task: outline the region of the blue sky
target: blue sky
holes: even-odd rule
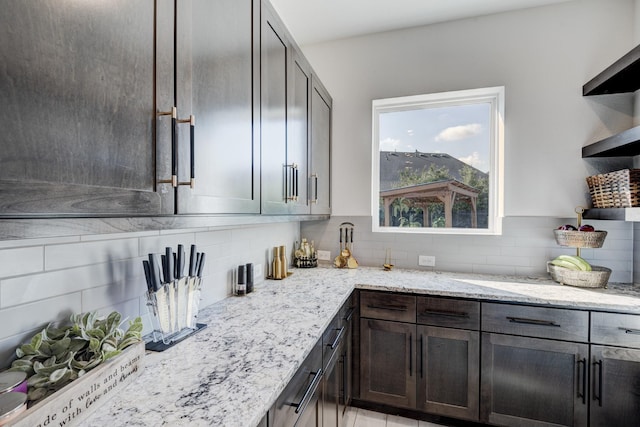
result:
[[[489,103],[481,103],[467,105],[429,108],[392,112],[384,112],[379,115],[379,151],[413,152],[416,150],[428,153],[446,153],[484,172],[489,172],[490,124],[491,107]]]

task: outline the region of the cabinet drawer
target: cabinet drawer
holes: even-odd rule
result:
[[[640,316],[636,315],[608,313],[591,312],[591,342],[593,343],[627,347],[640,348]]]
[[[399,295],[382,292],[376,292],[362,291],[360,297],[360,307],[361,317],[404,322],[415,323],[416,319],[416,297],[409,295]]]
[[[460,300],[446,298],[430,297],[417,297],[417,323],[421,324],[444,327],[475,330],[479,330],[480,303],[476,301]]]
[[[482,303],[482,331],[526,336],[584,342],[588,342],[588,327],[589,313],[585,311],[514,305],[491,303]]]

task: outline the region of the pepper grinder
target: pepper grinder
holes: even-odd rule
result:
[[[282,279],[282,274],[281,276],[282,271],[280,251],[280,247],[274,247],[273,252],[272,274],[272,278],[275,279]]]
[[[246,275],[246,292],[247,294],[253,291],[253,280],[254,282],[253,275],[253,264],[251,263],[247,263],[245,267]]]
[[[245,265],[239,265],[238,268],[237,280],[236,291],[236,295],[240,296],[244,296],[247,292],[246,284],[246,280]]]
[[[281,260],[280,264],[281,268],[280,273],[281,278],[283,279],[287,278],[288,268],[288,262],[286,256],[286,247],[283,245],[279,247],[280,259]]]

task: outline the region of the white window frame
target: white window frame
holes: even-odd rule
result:
[[[384,233],[452,234],[473,235],[502,235],[502,223],[504,204],[504,105],[505,90],[503,86],[493,87],[392,98],[373,100],[372,105],[372,134],[373,138],[372,151],[372,188],[371,199],[372,231]],[[380,191],[379,158],[379,115],[383,113],[428,108],[475,104],[478,103],[490,103],[491,107],[490,163],[489,184],[488,215],[488,227],[480,229],[466,228],[431,227],[387,227],[379,225],[379,195]]]

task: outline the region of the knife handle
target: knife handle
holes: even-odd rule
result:
[[[154,288],[151,276],[151,270],[150,265],[148,260],[143,260],[143,265],[147,286],[148,290],[150,293],[154,291]]]
[[[173,253],[171,247],[166,247],[165,254],[166,261],[167,265],[167,276],[165,276],[165,282],[168,283],[173,281],[174,269],[174,260]]]
[[[176,278],[181,278],[183,277],[184,265],[184,246],[180,243],[177,250],[176,265],[175,271],[176,269]]]
[[[197,273],[197,277],[201,278],[202,276],[203,267],[205,262],[205,258],[206,254],[205,253],[201,253],[200,256],[200,261],[198,267]]]
[[[197,258],[196,245],[192,244],[191,247],[190,255],[189,268],[188,272],[189,276],[194,276],[195,274],[195,269]]]

